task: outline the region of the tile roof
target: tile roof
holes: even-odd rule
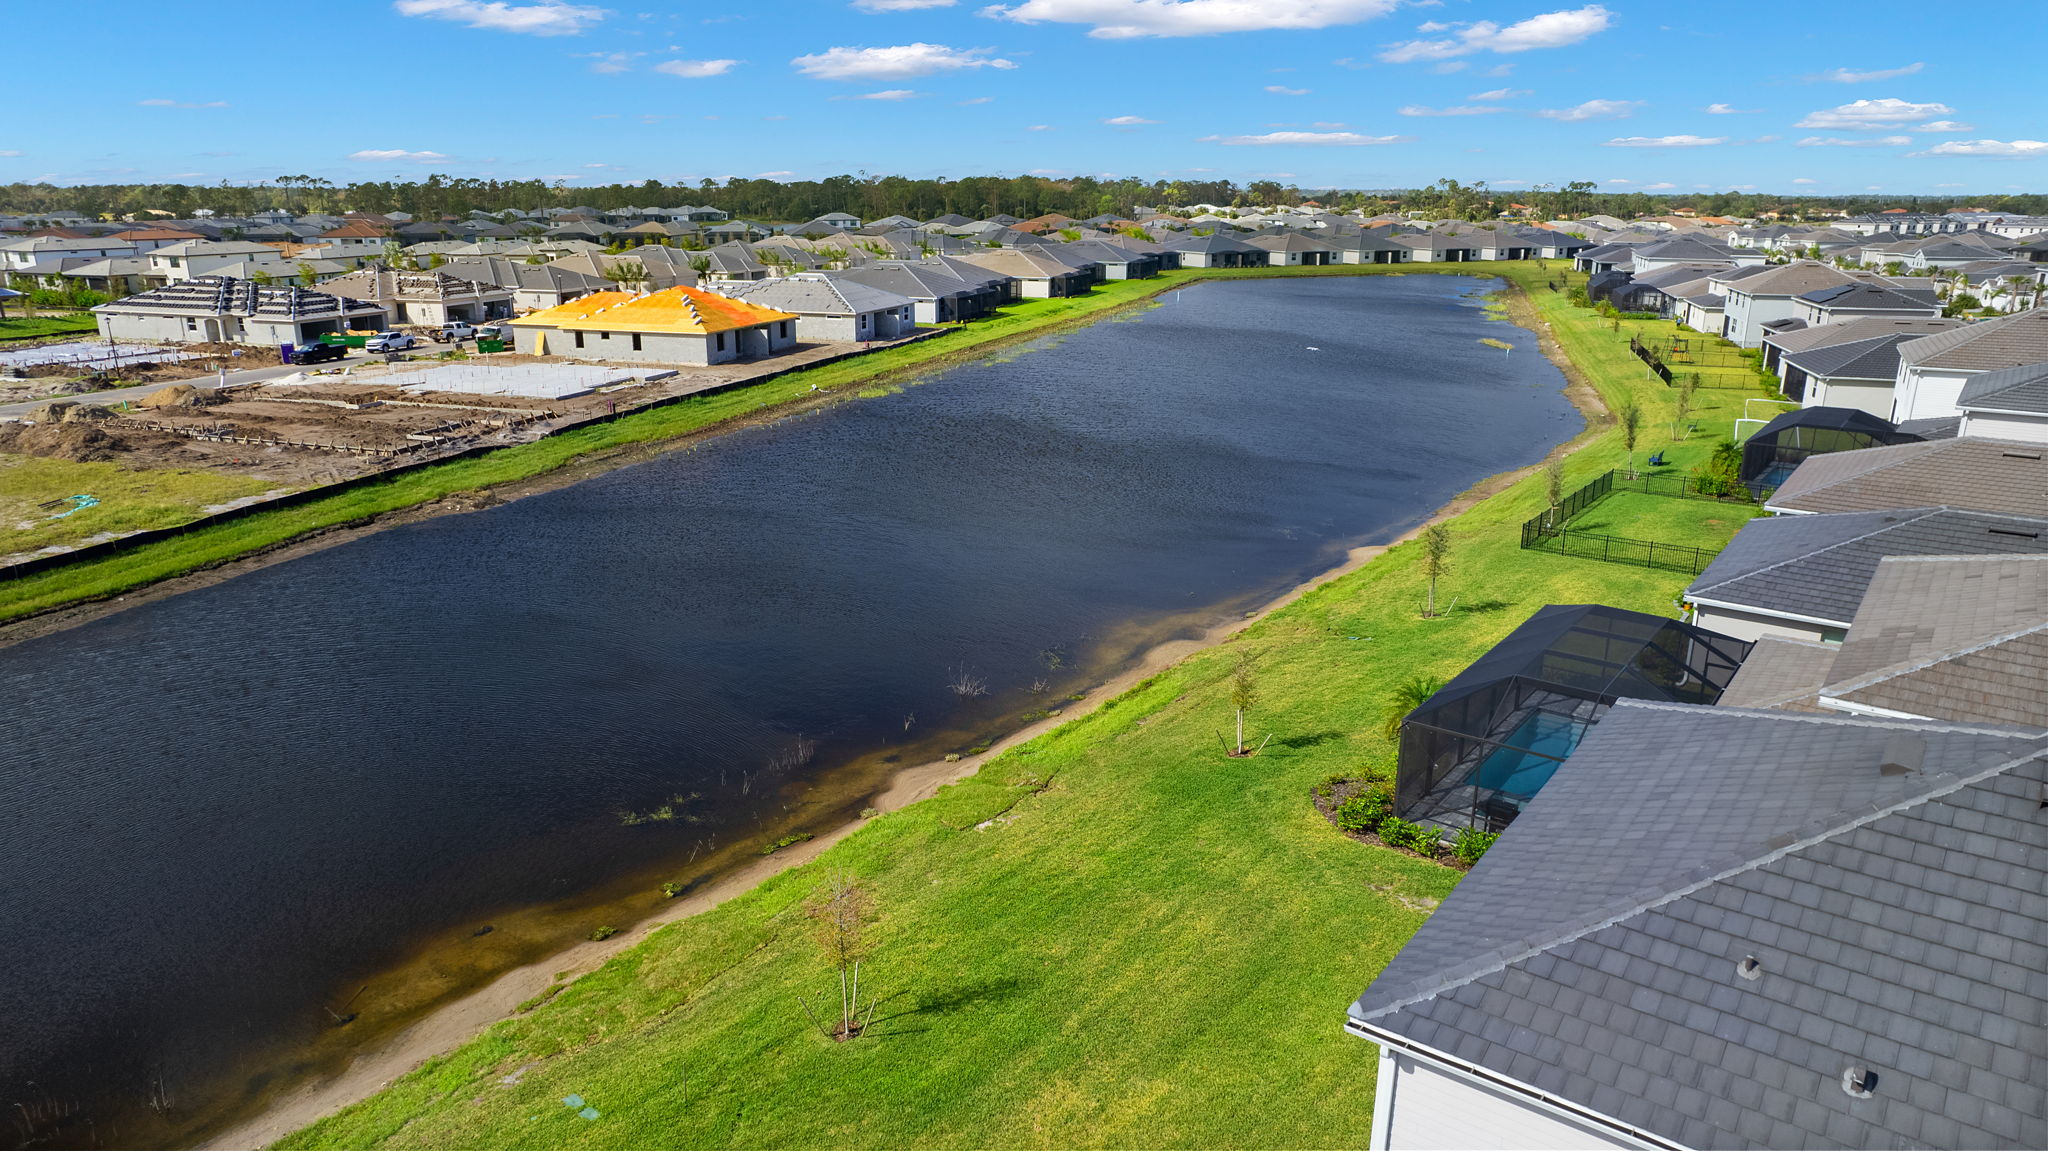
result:
[[[1839,646],[1767,635],[1757,640],[1722,694],[1717,706],[1736,708],[1768,708],[1809,711],[1820,711],[1817,698],[1839,651]]]
[[[735,299],[742,299],[762,306],[800,315],[851,316],[908,307],[912,301],[906,296],[856,280],[816,273],[800,273],[751,282],[726,285],[725,294]]]
[[[1487,1071],[1528,1091],[1602,1114],[1666,1142],[1693,1147],[2048,1147],[2048,883],[2040,804],[2048,739],[2037,731],[1621,701],[1348,1012],[1353,1030]],[[1869,1098],[1853,1098],[1842,1085],[1850,1066],[1878,1074]]]
[[[2048,310],[2034,310],[1970,325],[1931,336],[1901,355],[1905,365],[1944,370],[1985,371],[2048,362]]]
[[[1894,381],[1899,361],[1898,346],[1919,337],[1913,334],[1891,334],[1846,343],[1827,345],[1800,352],[1786,352],[1784,360],[1817,377],[1828,379],[1849,379]]]
[[[756,305],[703,289],[680,285],[644,295],[625,292],[596,292],[509,322],[515,325],[596,331],[701,334],[744,328],[797,317],[792,313]]]
[[[1806,516],[1780,516],[1750,521],[1684,592],[1685,599],[1843,626],[1849,625],[1881,560],[1888,556],[1943,555],[2048,554],[2048,519],[1982,513],[1944,508],[1917,509]]]
[[[1752,296],[1799,296],[1817,289],[1852,282],[1856,277],[1827,265],[1804,261],[1769,268],[1763,272],[1749,275],[1731,284],[1730,292]]]
[[[2038,515],[2048,508],[2048,462],[2039,446],[1971,436],[1932,440],[1811,456],[1770,496],[1766,509],[1782,513],[1843,513],[1943,505],[1983,512]]]
[[[1990,411],[2033,414],[2048,414],[2048,364],[2034,364],[1982,373],[1971,378],[1966,382],[1959,396],[1958,407],[1969,411]]]
[[[1799,295],[1799,299],[1834,311],[1878,311],[1905,312],[1932,316],[1939,314],[1942,305],[1930,298],[1917,298],[1894,288],[1866,283],[1849,283],[1819,289]]]
[[[1787,353],[1893,333],[1930,334],[1963,326],[1964,321],[1939,318],[1896,318],[1885,315],[1853,318],[1765,336],[1766,342]]]

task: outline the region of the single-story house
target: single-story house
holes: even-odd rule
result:
[[[1036,249],[1004,248],[974,251],[946,258],[970,264],[1013,280],[1020,296],[1026,298],[1046,298],[1071,296],[1086,293],[1097,277],[1092,271],[1067,263]]]
[[[990,313],[1010,297],[998,280],[989,279],[972,282],[962,278],[940,263],[919,261],[873,261],[837,274],[836,279],[865,285],[905,297],[912,302],[914,321],[932,324],[972,319]]]
[[[1117,243],[1100,240],[1084,239],[1060,245],[1059,252],[1065,256],[1100,265],[1106,281],[1150,278],[1160,271],[1159,257],[1126,248]]]
[[[1182,266],[1196,268],[1257,266],[1267,263],[1268,253],[1236,238],[1218,232],[1205,235],[1186,235],[1174,237],[1164,242],[1164,246],[1179,253]]]
[[[1766,371],[1783,375],[1782,356],[1838,343],[1847,343],[1883,335],[1903,333],[1925,335],[1961,327],[1965,321],[1944,318],[1924,319],[1903,319],[1888,317],[1866,317],[1810,327],[1799,323],[1770,332],[1762,340],[1763,367]]]
[[[2048,1039],[2038,972],[2048,968],[2048,853],[2019,847],[2040,843],[2048,735],[2001,725],[1940,724],[1622,700],[1347,1011],[1346,1030],[1380,1046],[1369,1141],[1371,1148],[2030,1148],[2048,1145],[2039,1063]]]
[[[1914,342],[1902,349],[1894,410],[1889,416],[1895,422],[1960,414],[1957,401],[1967,381],[1978,374],[2009,368],[2048,363],[2048,310],[2034,310],[1945,331]]]
[[[2048,519],[1967,511],[1944,506],[1821,515],[1781,516],[1751,520],[1683,593],[1699,626],[1746,641],[1769,635],[1829,643],[1839,642],[1847,631],[1880,560],[1896,555],[2048,554]],[[1805,467],[1863,453],[1837,453],[1812,458]],[[1907,444],[1867,451],[1894,451],[1922,446]]]
[[[1781,516],[1834,514],[1941,505],[1981,512],[2038,515],[2048,508],[2048,461],[2035,445],[2004,439],[1953,436],[1934,438],[1921,431],[1924,440],[1811,457],[1800,464],[1769,497],[1765,509]],[[1913,432],[1917,425],[1899,425],[1900,432]]]
[[[1245,240],[1248,245],[1266,252],[1269,266],[1318,266],[1337,263],[1337,249],[1318,239],[1313,239],[1296,232],[1289,232],[1284,234],[1252,236]]]
[[[381,306],[393,324],[432,326],[458,321],[476,324],[512,316],[514,290],[489,282],[464,279],[443,271],[400,272],[387,269],[364,269],[319,283],[321,291]]]
[[[435,270],[457,278],[511,289],[515,311],[549,308],[596,292],[616,291],[617,283],[553,264],[533,264],[500,256],[475,256],[453,258]]]
[[[1898,370],[1900,345],[1921,337],[1916,334],[1896,333],[1787,353],[1781,357],[1779,370],[1785,396],[1809,407],[1844,407],[1858,409],[1887,420],[1893,408],[1893,391]]]
[[[646,364],[708,365],[762,357],[788,350],[797,342],[795,314],[753,304],[701,288],[678,286],[648,294],[602,291],[510,321],[517,352],[539,355],[549,354]]]
[[[1863,317],[1877,316],[1891,318],[1936,318],[1941,316],[1942,306],[1932,292],[1858,282],[1820,288],[1797,297],[1799,308],[1798,317],[1809,326],[1818,326]]]
[[[296,286],[260,285],[249,280],[223,276],[203,276],[181,281],[94,307],[100,335],[106,339],[193,343],[230,342],[277,345],[310,343],[320,335],[353,329],[382,327],[386,321],[384,308]]]
[[[2036,364],[1984,373],[1970,379],[1957,399],[1962,414],[1958,434],[1968,437],[1980,437],[2039,445],[2048,444],[2048,364]],[[2044,506],[2048,506],[2048,490],[2043,491]]]
[[[836,274],[804,272],[756,281],[723,285],[722,291],[730,297],[797,316],[796,336],[799,340],[825,342],[855,342],[896,339],[915,332],[914,304],[908,297]]]

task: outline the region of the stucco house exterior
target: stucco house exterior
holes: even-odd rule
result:
[[[643,364],[700,366],[768,356],[790,349],[797,341],[795,314],[728,297],[709,290],[678,285],[655,293],[598,292],[510,321],[516,350],[530,355],[550,354]]]
[[[2048,362],[2048,310],[2034,310],[1941,332],[1903,346],[1893,412],[1886,414],[1893,422],[1958,415],[1961,392],[1970,379],[1982,373]]]
[[[1983,373],[1968,380],[1957,400],[1961,415],[1959,435],[2048,446],[2048,364],[2036,364]],[[2048,491],[2043,491],[2044,506],[2048,506]]]
[[[190,343],[233,342],[276,345],[309,343],[326,333],[383,326],[386,316],[382,307],[295,286],[267,286],[227,276],[201,276],[94,307],[100,335],[108,339]]]
[[[477,323],[508,317],[513,313],[513,290],[493,284],[460,278],[440,271],[402,272],[385,269],[363,269],[319,283],[320,291],[375,305],[385,310],[389,323],[400,325],[437,326],[454,321]]]

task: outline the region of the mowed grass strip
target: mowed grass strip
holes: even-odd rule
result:
[[[1340,836],[1310,806],[1310,788],[1326,775],[1386,768],[1393,748],[1377,731],[1391,688],[1416,674],[1452,675],[1545,602],[1594,602],[1667,613],[1686,577],[1520,550],[1518,524],[1544,507],[1542,477],[1532,474],[1453,520],[1452,568],[1438,595],[1458,604],[1444,619],[1419,619],[1424,593],[1415,544],[1402,545],[1061,728],[1017,748],[932,799],[874,820],[821,856],[704,915],[662,928],[606,966],[373,1097],[282,1141],[281,1148],[1146,1147],[1360,1147],[1368,1141],[1375,1049],[1341,1033],[1342,1011],[1457,881],[1457,871]],[[796,999],[834,993],[800,903],[835,868],[858,874],[878,896],[880,944],[863,977],[883,998],[873,1036],[837,1045],[812,1029]],[[1610,403],[1629,397],[1669,421],[1668,392],[1627,352],[1625,335],[1545,290],[1537,268],[1487,267],[1533,284],[1532,305]],[[1229,722],[1230,670],[1240,647],[1259,653],[1261,697],[1250,728],[1274,741],[1254,759],[1224,758],[1215,733]],[[1572,486],[1612,466],[1621,448],[1608,427],[1568,462]],[[1696,456],[1729,428],[1724,414],[1673,455]],[[586,1122],[560,1101],[574,1092],[603,1114]]]
[[[58,335],[91,333],[97,330],[96,320],[91,314],[82,312],[55,316],[26,317],[15,315],[0,320],[0,341],[37,338]]]

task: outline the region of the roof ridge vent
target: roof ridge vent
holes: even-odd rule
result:
[[[1924,764],[1926,741],[1921,735],[1902,731],[1887,736],[1880,758],[1880,774],[1887,777],[1919,772]]]

